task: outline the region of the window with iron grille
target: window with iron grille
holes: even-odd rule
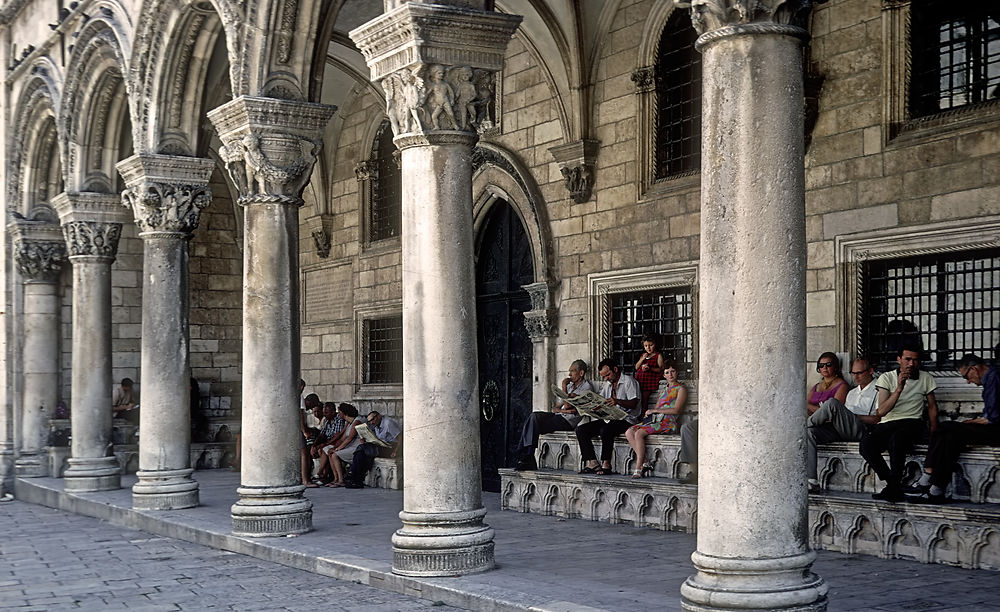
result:
[[[362,380],[364,384],[398,384],[402,382],[403,351],[402,328],[402,315],[396,315],[382,318],[367,319],[363,323],[364,350]]]
[[[656,180],[697,173],[700,169],[701,89],[701,54],[693,47],[698,34],[690,25],[690,17],[683,11],[675,10],[665,26],[660,39],[656,69],[657,112],[656,139]]]
[[[995,3],[981,0],[931,0],[912,4],[911,43],[912,65],[909,104],[911,118],[921,117],[960,107],[981,103],[990,99],[1000,98],[1000,11]]]
[[[868,261],[862,264],[863,312],[858,312],[860,353],[868,357],[875,366],[883,371],[895,368],[897,351],[902,346],[916,345],[922,349],[922,368],[931,371],[953,371],[964,353],[975,353],[987,359],[994,358],[1000,343],[1000,249],[977,250]]]
[[[380,126],[372,146],[372,160],[375,172],[369,185],[371,191],[369,210],[369,242],[373,242],[399,236],[401,231],[401,172],[397,159],[397,151],[393,141],[393,134],[389,123],[386,119]]]
[[[681,378],[690,378],[693,371],[693,336],[692,295],[689,287],[679,287],[612,294],[609,303],[611,355],[625,371],[631,372],[643,351],[642,336],[647,333],[657,333],[660,337],[659,348],[665,360],[674,360]]]

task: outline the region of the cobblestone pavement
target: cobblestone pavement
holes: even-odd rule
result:
[[[236,554],[116,526],[101,521],[35,505],[14,501],[0,504],[0,610],[123,610],[163,611],[186,610],[298,610],[333,609],[353,612],[443,610],[457,609],[355,583],[343,581]]]

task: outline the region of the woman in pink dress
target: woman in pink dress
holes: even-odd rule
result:
[[[667,386],[661,391],[657,401],[656,407],[647,411],[647,415],[641,424],[630,427],[626,432],[626,437],[630,445],[636,454],[636,467],[632,474],[633,479],[641,478],[652,472],[652,465],[646,461],[646,437],[650,435],[678,433],[679,427],[678,418],[684,408],[687,394],[686,389],[677,379],[678,371],[672,363],[666,363],[663,372],[663,376],[667,381]]]
[[[848,386],[842,374],[839,358],[832,352],[823,352],[817,360],[816,369],[823,379],[811,387],[807,389],[807,412],[811,415],[818,409],[821,403],[831,398],[836,398],[842,403],[846,401]]]

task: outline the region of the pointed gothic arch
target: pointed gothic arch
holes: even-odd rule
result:
[[[46,57],[31,68],[30,76],[20,93],[14,114],[12,137],[8,141],[8,166],[7,205],[8,209],[24,214],[35,205],[47,200],[61,190],[64,178],[62,170],[65,156],[58,134],[57,122],[61,85],[56,68]]]

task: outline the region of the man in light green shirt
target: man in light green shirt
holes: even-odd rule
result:
[[[881,420],[862,437],[859,451],[881,480],[886,481],[886,486],[879,492],[872,495],[874,499],[898,503],[904,499],[901,483],[905,468],[906,455],[924,434],[923,418],[925,402],[932,435],[937,425],[937,406],[934,392],[937,383],[930,374],[920,371],[920,347],[902,346],[897,355],[899,370],[882,374],[876,382],[878,393],[878,407],[876,414]],[[881,455],[887,449],[890,459],[889,466]]]

